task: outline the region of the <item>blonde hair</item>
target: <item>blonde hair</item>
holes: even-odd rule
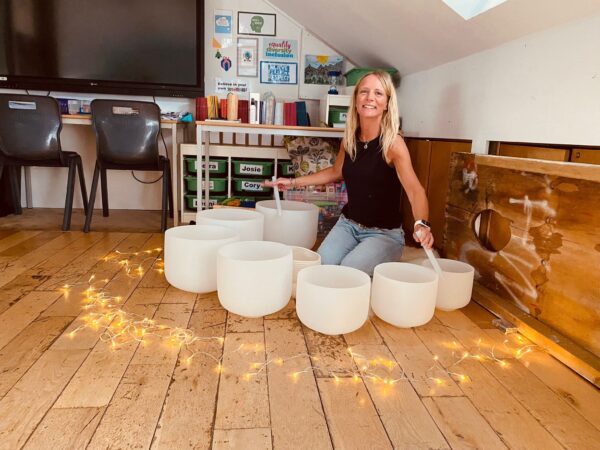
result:
[[[350,156],[353,161],[356,156],[356,133],[359,126],[359,119],[356,107],[356,99],[360,89],[361,84],[366,77],[372,75],[376,76],[381,83],[388,98],[387,109],[383,114],[381,125],[380,140],[384,160],[389,164],[391,163],[389,152],[399,131],[399,123],[397,99],[396,94],[391,77],[388,72],[380,71],[373,71],[364,75],[357,84],[349,107],[343,142],[346,151]]]

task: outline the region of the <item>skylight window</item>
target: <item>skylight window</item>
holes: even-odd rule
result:
[[[493,8],[505,2],[507,0],[441,0],[447,5],[466,20],[468,20]]]

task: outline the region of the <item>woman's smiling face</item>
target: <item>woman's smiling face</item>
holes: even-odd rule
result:
[[[356,106],[359,117],[370,118],[381,117],[387,109],[388,99],[383,85],[377,76],[372,74],[364,78],[357,87],[356,100]]]

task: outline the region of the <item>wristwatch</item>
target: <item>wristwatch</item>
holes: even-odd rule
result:
[[[415,221],[413,229],[414,227],[415,229],[417,225],[420,225],[427,228],[431,229],[431,223],[423,219],[420,219]]]

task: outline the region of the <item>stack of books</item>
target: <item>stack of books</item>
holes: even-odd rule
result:
[[[263,97],[258,103],[257,112],[259,124],[283,125],[288,126],[310,126],[310,120],[307,110],[305,101],[285,102],[276,100],[274,95],[270,94]],[[196,98],[196,120],[202,121],[214,119],[227,119],[227,99],[218,99],[218,96],[210,96]],[[237,121],[244,123],[251,123],[249,100],[237,100]]]

